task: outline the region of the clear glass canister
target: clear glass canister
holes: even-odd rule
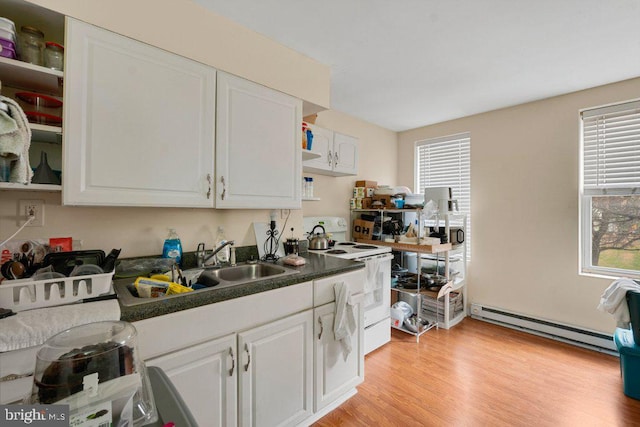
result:
[[[64,59],[64,47],[58,43],[52,42],[46,42],[46,47],[44,53],[44,66],[48,68],[56,70],[63,71]]]
[[[19,38],[20,44],[20,59],[25,62],[31,63],[37,65],[43,65],[44,35],[44,33],[36,28],[29,26],[22,26]]]
[[[83,423],[95,418],[95,425],[141,426],[157,421],[157,412],[151,387],[144,362],[140,356],[137,345],[137,331],[131,323],[120,321],[103,321],[73,327],[49,338],[37,352],[32,393],[24,399],[24,404],[61,404],[69,406],[70,426],[89,425]]]

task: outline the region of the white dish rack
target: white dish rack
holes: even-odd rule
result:
[[[35,281],[28,279],[6,280],[0,284],[0,307],[17,311],[67,304],[82,300],[107,294],[112,292],[112,278],[115,272],[91,275],[67,277]]]

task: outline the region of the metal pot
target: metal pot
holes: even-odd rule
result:
[[[326,236],[326,232],[323,226],[318,224],[314,227],[309,235],[309,250],[325,250],[329,248],[329,241]],[[314,236],[314,232],[319,226],[322,230],[322,234],[318,233],[317,232]]]

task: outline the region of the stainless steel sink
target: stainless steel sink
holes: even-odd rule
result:
[[[272,264],[265,264],[260,263],[256,264],[248,264],[212,270],[206,270],[201,273],[200,277],[209,277],[215,280],[219,280],[231,282],[243,281],[243,282],[286,273],[289,271],[297,272],[297,270],[291,270],[281,266]]]
[[[197,292],[207,292],[207,291],[235,286],[256,282],[261,280],[278,278],[298,273],[298,270],[277,265],[265,263],[258,263],[254,264],[243,264],[235,266],[216,268],[197,268],[183,271],[185,277],[191,279],[194,288],[194,292],[190,292],[157,298],[142,298],[138,296],[133,284],[116,283],[116,292],[122,304],[128,306],[142,304],[156,301],[160,299],[177,298]]]

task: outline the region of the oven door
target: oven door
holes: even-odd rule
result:
[[[363,302],[364,320],[364,324],[365,328],[380,321],[390,317],[390,303],[391,261],[394,256],[390,253],[363,257],[356,260],[365,262],[364,304]]]

